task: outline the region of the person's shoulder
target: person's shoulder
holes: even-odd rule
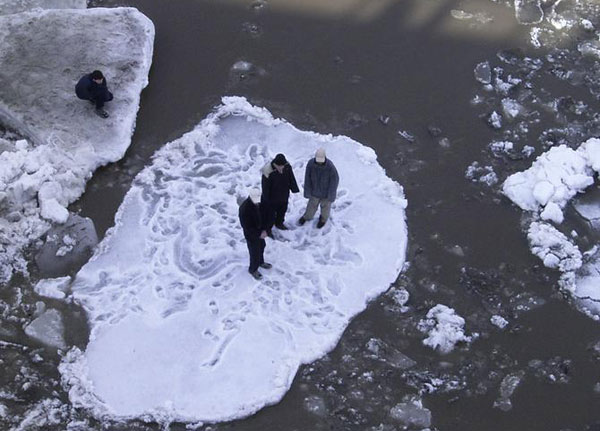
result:
[[[261,170],[262,174],[266,177],[268,177],[273,171],[274,170],[271,164],[271,162],[267,162],[263,167]]]

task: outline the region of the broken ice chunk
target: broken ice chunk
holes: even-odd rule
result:
[[[509,322],[506,319],[499,315],[494,315],[490,318],[490,322],[494,325],[501,329],[503,329],[507,326]]]
[[[527,236],[533,253],[543,260],[545,266],[551,268],[557,268],[562,272],[573,271],[581,267],[582,263],[582,256],[578,247],[574,244],[563,234],[555,228],[547,223],[533,222],[530,226]]]
[[[491,68],[489,62],[485,61],[485,62],[480,63],[474,68],[474,73],[476,80],[484,84],[490,84],[492,77],[491,72]]]
[[[65,293],[69,286],[72,277],[64,277],[49,279],[42,279],[36,284],[34,288],[35,292],[42,296],[59,299],[65,299]]]
[[[397,403],[390,411],[390,416],[395,419],[401,422],[406,426],[420,428],[428,428],[431,424],[431,411],[423,407],[422,402],[420,399],[413,397],[412,399],[408,399],[407,402]]]
[[[493,111],[489,116],[487,121],[490,126],[496,129],[500,129],[502,126],[502,118],[500,114],[499,114],[495,111]]]
[[[540,214],[542,220],[548,220],[552,221],[557,224],[561,224],[564,220],[564,216],[562,210],[557,204],[553,202],[549,202],[544,209]]]
[[[29,336],[47,345],[58,348],[65,348],[66,346],[63,336],[64,328],[61,313],[53,308],[45,312],[25,327],[25,333]]]
[[[544,13],[542,9],[540,4],[540,0],[515,0],[514,4],[515,6],[515,13],[517,21],[521,24],[527,25],[540,23],[544,17]]]
[[[525,374],[524,371],[519,371],[508,375],[501,381],[499,392],[500,392],[499,397],[494,403],[494,407],[498,408],[503,411],[507,411],[512,409],[512,404],[510,398],[518,386],[521,382]]]

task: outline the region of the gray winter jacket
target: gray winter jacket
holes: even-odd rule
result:
[[[339,176],[334,164],[328,159],[326,159],[324,164],[318,164],[313,157],[308,163],[306,167],[304,185],[304,197],[309,198],[313,197],[321,199],[326,199],[332,202],[336,199],[337,189],[339,181]]]

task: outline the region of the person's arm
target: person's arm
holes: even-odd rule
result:
[[[289,186],[292,193],[297,193],[299,192],[299,188],[294,174],[291,165],[288,165],[290,182]]]
[[[304,186],[304,198],[308,198],[312,197],[312,188],[310,180],[310,174],[311,168],[310,161],[309,161],[306,167],[305,173]]]
[[[331,167],[330,178],[328,194],[328,199],[330,202],[334,202],[336,198],[337,194],[337,190],[339,183],[339,176],[337,170],[333,164],[332,162]]]

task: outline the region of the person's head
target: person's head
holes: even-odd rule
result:
[[[248,191],[249,199],[255,204],[259,204],[261,201],[261,194],[260,190],[256,189],[257,188],[253,188]]]
[[[276,156],[273,160],[273,165],[277,171],[281,173],[282,172],[284,167],[287,163],[287,161],[285,157],[282,153],[280,153],[276,155]]]
[[[102,83],[104,77],[101,71],[98,70],[94,70],[91,74],[91,79],[96,82],[98,83]]]
[[[316,151],[315,156],[315,161],[320,164],[321,164],[325,163],[326,159],[326,154],[324,149],[322,148],[320,148]]]

